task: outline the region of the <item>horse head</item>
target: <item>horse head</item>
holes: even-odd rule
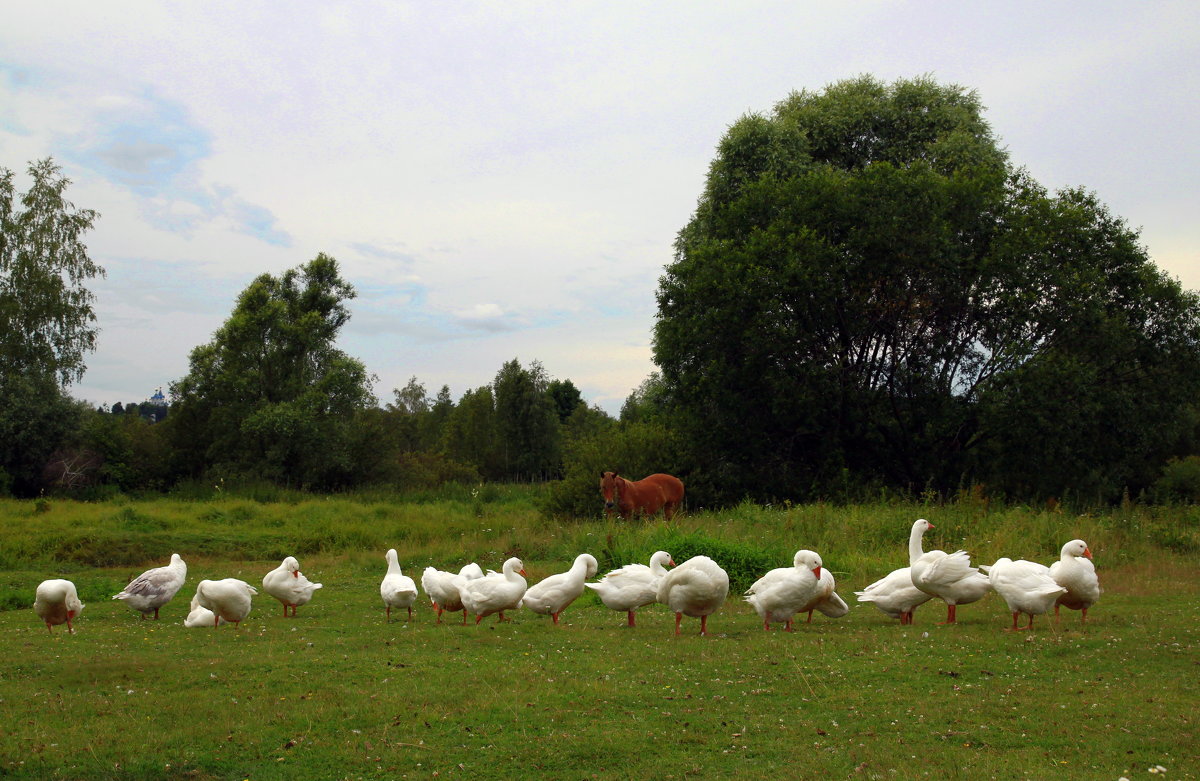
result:
[[[620,490],[621,486],[624,482],[623,478],[619,477],[615,472],[607,471],[601,471],[600,489],[605,502],[606,512],[611,513],[616,506],[620,499]]]

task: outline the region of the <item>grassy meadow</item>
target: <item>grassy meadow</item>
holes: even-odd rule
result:
[[[1136,779],[1161,765],[1169,778],[1200,778],[1196,705],[1200,700],[1200,509],[1124,507],[1086,514],[1026,508],[999,508],[986,503],[753,506],[684,515],[671,522],[548,521],[535,510],[536,489],[488,486],[421,497],[307,497],[114,500],[100,503],[0,501],[0,776],[23,778],[355,779],[360,778],[975,778]],[[418,580],[426,564],[452,570],[471,560],[496,570],[507,554],[522,556],[531,583],[566,568],[579,551],[597,555],[603,571],[666,548],[678,561],[705,552],[727,568],[733,581],[730,600],[709,622],[711,637],[699,637],[694,619],[675,638],[672,615],[661,605],[643,609],[634,629],[587,592],[554,628],[549,618],[518,610],[510,622],[463,626],[455,616],[439,626],[423,597],[413,621],[386,622],[378,592],[387,547],[397,547],[404,572]],[[960,609],[958,626],[939,626],[945,606],[927,602],[909,628],[854,600],[853,592],[906,562],[907,531],[917,516],[934,522],[925,547],[970,550],[977,564],[1005,556],[1052,562],[1065,541],[1080,536],[1090,543],[1105,592],[1083,628],[1076,613],[1037,618],[1033,633],[1006,633],[1011,618],[997,595]],[[852,612],[838,621],[819,615],[793,633],[767,632],[737,594],[770,567],[787,566],[801,546],[819,551]],[[181,625],[197,581],[238,576],[254,585],[287,554],[297,556],[306,575],[326,585],[296,618],[284,618],[279,604],[262,593],[241,628],[187,629]],[[143,569],[164,564],[173,551],[188,561],[188,583],[157,622],[144,620],[112,596]],[[37,583],[52,576],[72,579],[85,605],[74,635],[47,632],[30,608]]]

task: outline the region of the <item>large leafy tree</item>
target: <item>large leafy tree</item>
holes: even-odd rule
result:
[[[696,468],[692,486],[722,498],[823,493],[847,483],[950,488],[965,480],[985,479],[1014,491],[1056,492],[1085,476],[1105,484],[1126,478],[1128,458],[1153,459],[1170,447],[1170,420],[1197,385],[1197,299],[1155,269],[1131,231],[1082,190],[1050,195],[1010,162],[993,137],[976,94],[924,78],[887,84],[865,77],[789,96],[769,116],[745,115],[722,139],[694,215],[677,237],[675,259],[660,281],[654,353],[679,425],[686,430]],[[1031,456],[1027,447],[1031,421],[1051,419],[1055,385],[1066,375],[1092,415],[1116,414],[1143,393],[1137,448],[1121,456],[1121,432],[1096,442],[1086,430],[1056,430],[1057,446]],[[1014,479],[1005,464],[1019,462],[1041,476],[1037,481]],[[1077,454],[1068,464],[1053,455],[1065,448]]]
[[[94,296],[84,284],[105,271],[89,257],[83,238],[98,216],[93,210],[77,209],[64,195],[70,182],[50,158],[31,163],[27,171],[32,183],[24,193],[16,195],[13,171],[0,167],[0,491],[8,489],[23,495],[36,491],[45,462],[77,426],[81,409],[66,396],[65,387],[81,378],[86,368],[83,358],[96,346]]]
[[[288,484],[328,488],[357,481],[352,445],[355,416],[372,403],[371,381],[362,363],[334,347],[336,336],[351,316],[345,302],[355,296],[353,286],[341,279],[335,259],[320,253],[315,259],[278,277],[263,273],[240,294],[233,313],[210,342],[191,351],[189,374],[171,386],[174,402],[170,419],[175,444],[191,473],[215,472],[261,477]]]

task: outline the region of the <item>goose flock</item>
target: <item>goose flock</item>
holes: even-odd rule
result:
[[[513,556],[504,562],[500,572],[484,571],[474,562],[453,573],[427,566],[420,582],[441,624],[443,611],[462,612],[464,625],[473,614],[477,624],[490,614],[509,621],[504,612],[523,608],[550,617],[556,626],[563,611],[590,587],[606,608],[627,614],[627,626],[635,627],[635,611],[650,604],[665,604],[675,615],[675,634],[680,634],[683,617],[700,618],[700,634],[708,634],[707,619],[722,607],[729,594],[729,575],[711,558],[699,554],[676,566],[668,551],[656,551],[647,564],[632,563],[606,573],[598,582],[587,582],[598,574],[598,561],[588,553],[579,554],[567,571],[549,576],[530,587],[522,560]],[[1012,631],[1032,628],[1034,617],[1062,607],[1080,611],[1082,624],[1101,593],[1089,545],[1079,538],[1066,543],[1052,565],[1003,557],[991,565],[972,566],[966,551],[923,550],[924,534],[935,526],[919,518],[910,529],[908,567],[897,569],[855,593],[859,602],[869,603],[904,625],[912,624],[915,608],[936,597],[947,605],[946,624],[956,623],[957,606],[977,602],[993,590],[1003,598],[1012,616]],[[796,552],[792,566],[773,569],[754,582],[744,595],[768,631],[779,622],[790,632],[796,616],[818,612],[833,619],[847,615],[850,606],[836,593],[836,582],[817,552],[805,549]],[[248,616],[258,589],[237,578],[199,581],[184,624],[188,627],[218,627],[225,622],[236,626]],[[145,619],[171,601],[185,583],[187,568],[181,556],[173,553],[169,564],[146,571],[112,598],[122,600]],[[285,618],[291,617],[323,587],[304,576],[296,558],[288,556],[262,579],[262,590],[282,603]],[[34,609],[49,631],[65,622],[69,632],[84,607],[71,580],[51,579],[36,588]],[[419,593],[415,581],[402,573],[396,549],[386,552],[387,570],[379,589],[389,623],[392,609],[407,609],[409,621]],[[1020,615],[1028,615],[1028,624],[1019,627]]]

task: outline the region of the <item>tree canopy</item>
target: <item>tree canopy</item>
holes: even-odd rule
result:
[[[654,346],[665,392],[690,441],[698,482],[725,498],[822,495],[841,483],[950,490],[966,481],[983,481],[1014,493],[1059,493],[1071,488],[1104,491],[1147,476],[1179,443],[1175,421],[1200,385],[1200,309],[1195,296],[1154,268],[1134,232],[1083,189],[1049,194],[1025,171],[1012,165],[990,130],[975,93],[924,78],[887,84],[864,77],[790,95],[768,116],[750,114],[732,124],[719,146],[694,215],[677,236],[674,261],[660,280]]]
[[[0,167],[0,491],[28,495],[38,491],[44,466],[78,428],[81,410],[65,393],[66,386],[80,379],[86,370],[85,356],[94,349],[97,335],[92,293],[84,284],[105,271],[90,258],[82,236],[92,228],[98,213],[88,209],[77,209],[64,195],[70,182],[52,160],[46,159],[29,164],[30,187],[18,196],[12,170]]]
[[[362,363],[334,347],[337,335],[350,316],[345,302],[355,296],[353,287],[339,276],[336,260],[321,253],[314,259],[277,277],[263,273],[241,293],[232,314],[210,342],[191,351],[189,374],[171,386],[175,403],[169,420],[175,443],[193,475],[212,469],[243,475],[254,475],[285,483],[329,487],[352,481],[355,466],[347,440],[347,427],[354,414],[374,402],[370,379]]]
[[[82,235],[92,228],[98,213],[88,209],[77,209],[64,196],[70,181],[62,175],[61,168],[49,158],[29,164],[28,173],[32,180],[30,188],[17,199],[22,209],[14,210],[14,172],[0,167],[0,375],[31,372],[56,377],[64,386],[81,378],[85,370],[84,356],[94,348],[97,334],[93,308],[94,296],[83,284],[105,271],[89,257]]]

